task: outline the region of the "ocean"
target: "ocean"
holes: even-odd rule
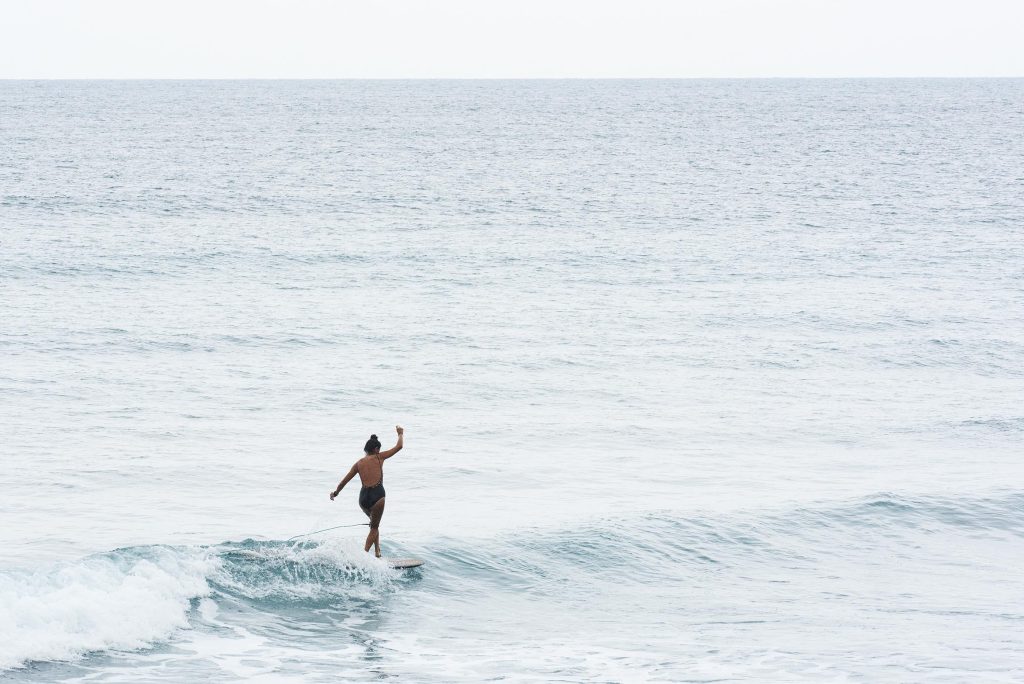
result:
[[[880,80],[334,81],[3,81],[0,92],[0,682],[483,682],[1024,682],[1024,79]],[[390,448],[401,424],[407,446],[385,465],[384,555],[424,559],[419,569],[397,571],[363,553],[356,484],[328,498],[373,432]]]

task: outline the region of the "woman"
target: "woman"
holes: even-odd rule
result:
[[[381,444],[374,433],[364,446],[364,456],[356,462],[330,495],[332,502],[348,482],[358,473],[362,484],[359,497],[359,504],[364,513],[370,518],[370,531],[366,539],[364,551],[368,552],[371,546],[374,545],[376,557],[380,558],[379,526],[385,506],[385,491],[383,485],[383,461],[394,455],[403,448],[403,440],[404,428],[396,426],[398,441],[394,447],[384,452],[380,451]]]

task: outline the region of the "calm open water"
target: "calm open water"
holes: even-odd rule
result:
[[[1024,674],[1024,80],[253,82],[0,82],[0,679],[26,682],[287,681],[706,681],[1011,682]],[[327,496],[373,431],[390,447],[396,422],[407,428],[407,447],[385,467],[384,553],[425,559],[420,570],[392,572],[360,551],[365,528],[344,528],[287,543],[294,534],[362,521],[352,485],[332,504]]]

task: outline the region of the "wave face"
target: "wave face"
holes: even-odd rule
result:
[[[402,549],[427,561],[421,570],[398,572],[363,553],[355,541],[329,538],[298,543],[247,540],[202,547],[136,547],[100,554],[33,573],[5,573],[1,578],[3,665],[9,676],[26,679],[78,678],[100,670],[113,678],[189,678],[212,666],[241,675],[280,672],[286,663],[314,652],[318,664],[355,678],[367,665],[369,637],[374,651],[400,655],[403,667],[380,667],[372,672],[442,681],[503,675],[514,660],[523,676],[553,676],[563,658],[568,679],[625,676],[634,667],[654,677],[677,678],[699,662],[698,672],[730,676],[814,677],[808,658],[823,645],[840,650],[850,675],[872,671],[867,660],[882,657],[893,671],[924,672],[945,668],[937,651],[950,638],[980,627],[1000,630],[1002,654],[1024,648],[1024,614],[1019,610],[1024,581],[1006,568],[1024,557],[1024,493],[967,499],[879,494],[842,504],[719,516],[679,517],[664,513],[609,519],[564,531],[512,534],[474,544],[439,538],[429,547]],[[609,633],[603,628],[615,608],[632,610],[635,629],[651,658],[637,654],[637,633]],[[994,651],[987,662],[960,663],[961,675],[1018,671]],[[692,650],[725,629],[740,629],[742,641],[711,653]],[[520,644],[496,636],[527,619],[536,630]],[[861,631],[868,625],[909,629],[898,650],[889,632],[873,638]],[[986,590],[963,591],[962,576],[968,566]],[[540,658],[530,653],[539,643],[561,656]],[[675,639],[684,653],[654,655]],[[231,643],[235,652],[226,665],[217,653]],[[459,652],[445,652],[442,643],[458,640]],[[761,651],[762,665],[752,669],[748,658]],[[443,616],[458,626],[438,629]],[[778,631],[798,631],[781,641]]]

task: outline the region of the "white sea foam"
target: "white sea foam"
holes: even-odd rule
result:
[[[382,561],[365,553],[355,541],[322,540],[300,544],[250,542],[205,548],[140,547],[99,554],[74,562],[60,563],[35,572],[9,572],[0,574],[0,669],[16,668],[32,661],[73,660],[91,651],[139,649],[171,636],[175,630],[190,628],[189,617],[193,599],[202,598],[195,604],[200,618],[207,623],[216,623],[221,609],[211,595],[221,593],[245,601],[272,600],[279,603],[298,602],[336,597],[369,599],[386,589],[399,574]]]
[[[384,562],[363,551],[359,542],[351,539],[321,539],[298,544],[247,542],[241,548],[221,547],[224,562],[213,579],[217,588],[248,600],[268,598],[284,601],[298,601],[344,595],[350,597],[362,594],[370,595],[385,588],[399,574]]]
[[[19,667],[30,661],[70,660],[91,651],[139,648],[168,637],[174,630],[187,627],[191,599],[206,595],[209,591],[206,578],[218,563],[209,553],[150,547],[142,554],[127,550],[98,555],[75,562],[63,563],[33,572],[0,572],[0,668]]]

